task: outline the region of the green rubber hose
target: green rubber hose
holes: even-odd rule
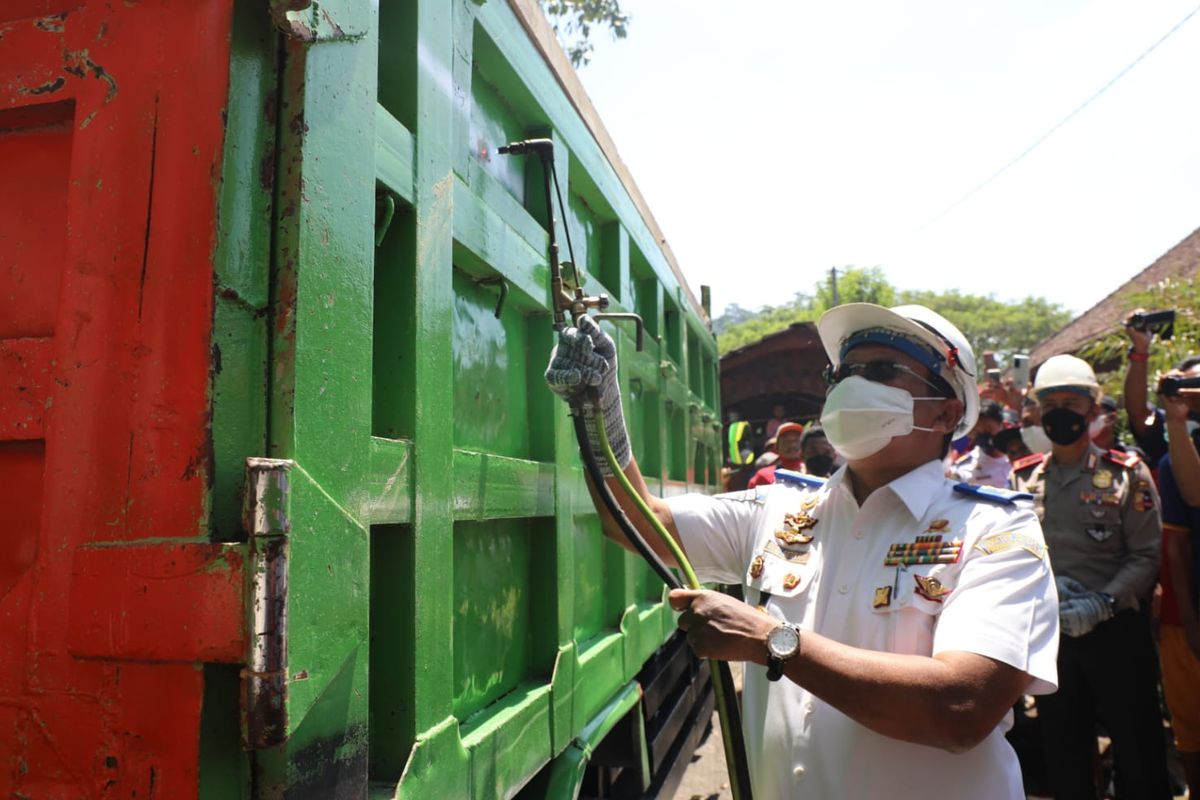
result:
[[[729,667],[716,659],[709,659],[715,701],[720,722],[724,750],[729,772],[731,790],[734,800],[752,800],[744,743],[739,748],[738,743],[741,739],[740,718],[732,692],[732,681],[721,679]],[[669,549],[683,573],[689,588],[698,590],[703,588],[683,550],[662,524],[639,493],[635,491],[628,478],[617,463],[606,433],[602,411],[595,407],[595,422],[603,454],[611,471],[627,494],[635,503],[641,513]]]

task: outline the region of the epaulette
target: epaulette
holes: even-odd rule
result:
[[[954,491],[983,500],[1004,505],[1015,505],[1017,500],[1033,500],[1035,495],[1025,492],[1019,492],[983,485],[975,485],[961,481],[953,486]]]
[[[1012,463],[1012,470],[1016,472],[1041,463],[1045,461],[1047,457],[1046,453],[1037,452],[1030,455],[1018,459]]]
[[[1122,467],[1128,469],[1135,467],[1141,462],[1141,458],[1138,454],[1119,451],[1114,449],[1109,451],[1104,454],[1105,458]]]
[[[825,485],[827,479],[804,474],[790,470],[776,468],[775,473],[776,483],[786,483],[804,488],[818,488]]]

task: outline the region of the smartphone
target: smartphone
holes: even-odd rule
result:
[[[986,370],[986,378],[989,384],[1000,385],[1001,371],[997,368],[991,368]]]
[[[1012,375],[1015,386],[1022,390],[1028,384],[1030,371],[1029,354],[1018,353],[1013,355],[1012,360]]]

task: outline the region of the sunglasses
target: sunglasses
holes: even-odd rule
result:
[[[824,372],[824,378],[829,386],[834,386],[849,377],[858,375],[872,382],[889,383],[904,375],[911,376],[950,399],[956,396],[947,381],[936,375],[933,380],[924,377],[906,365],[894,362],[877,360],[860,363],[841,363],[836,370],[831,365],[827,365]]]

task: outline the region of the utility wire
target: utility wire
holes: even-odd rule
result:
[[[1200,5],[1193,9],[1161,37],[1098,90],[1056,124],[1039,137],[1018,155],[919,228],[917,232],[923,231],[942,219],[955,209],[969,200],[1027,156],[1051,136],[1109,89],[1154,51],[1200,11]]]

